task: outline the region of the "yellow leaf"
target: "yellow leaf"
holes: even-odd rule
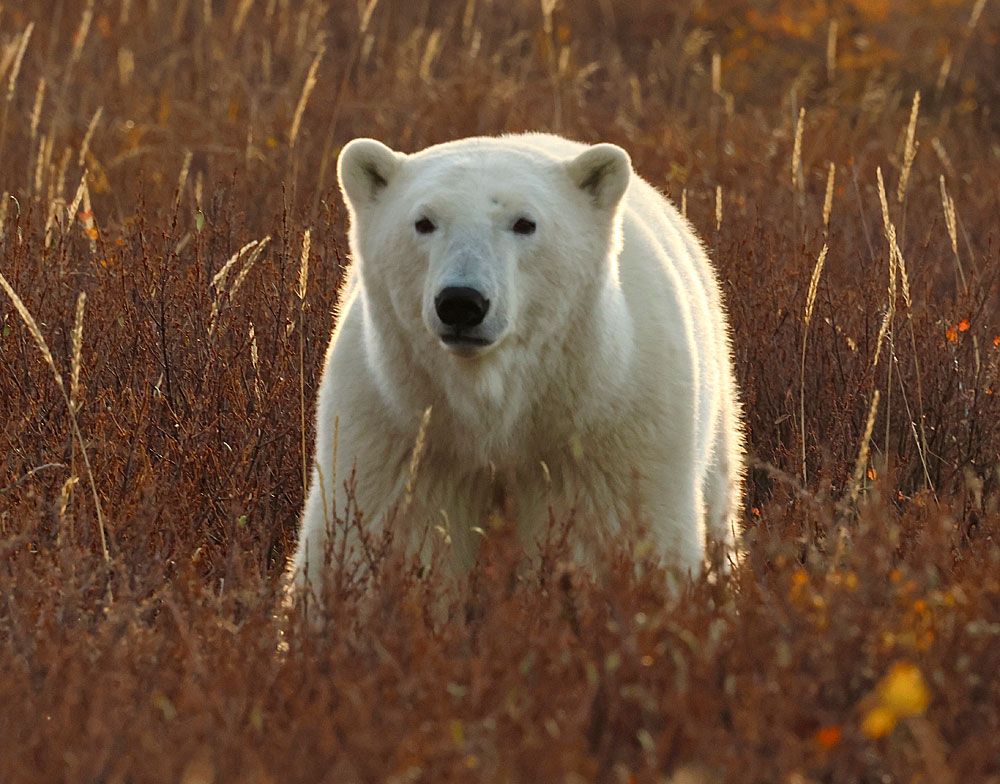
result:
[[[896,662],[879,684],[878,693],[883,706],[891,711],[898,717],[918,716],[925,711],[930,701],[930,693],[919,668],[908,661]]]
[[[889,734],[894,728],[898,720],[895,714],[890,710],[883,706],[878,706],[867,712],[861,724],[861,729],[864,735],[870,738],[875,739],[883,737]]]

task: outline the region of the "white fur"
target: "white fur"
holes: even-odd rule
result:
[[[706,534],[732,548],[741,492],[743,451],[740,410],[723,305],[714,272],[689,224],[663,196],[633,172],[626,152],[610,144],[590,147],[549,134],[462,139],[406,156],[367,138],[346,145],[337,166],[350,217],[350,245],[354,262],[328,352],[318,395],[316,452],[293,566],[296,582],[317,581],[329,532],[344,535],[332,518],[346,514],[345,482],[354,471],[356,502],[366,528],[376,534],[391,520],[396,541],[416,549],[430,524],[447,526],[452,564],[458,572],[473,562],[479,534],[473,531],[499,510],[514,519],[529,550],[553,507],[557,520],[575,513],[574,544],[579,558],[593,558],[608,538],[628,534],[639,509],[666,564],[697,572],[704,563]],[[491,303],[485,321],[472,331],[490,346],[448,348],[433,300],[442,286],[469,284],[483,292]],[[432,408],[409,506],[405,506],[410,463],[424,411]],[[511,230],[519,216],[536,222],[531,235]],[[421,217],[433,222],[432,233],[414,229]],[[351,535],[345,545],[356,558],[357,538]]]

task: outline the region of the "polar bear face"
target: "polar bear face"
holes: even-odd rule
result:
[[[499,140],[479,139],[441,145],[413,155],[403,155],[372,139],[358,139],[345,146],[338,163],[339,180],[351,215],[351,244],[364,286],[374,298],[390,301],[397,326],[414,340],[430,344],[456,361],[481,360],[503,347],[556,338],[565,329],[575,307],[586,307],[586,291],[606,283],[607,274],[598,267],[616,264],[621,201],[630,181],[631,165],[626,152],[610,144],[597,145],[566,161],[527,147],[515,149]]]

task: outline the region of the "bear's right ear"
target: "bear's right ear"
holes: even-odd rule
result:
[[[402,156],[377,140],[366,138],[359,138],[351,141],[341,151],[338,161],[338,177],[341,189],[348,204],[352,206],[361,207],[374,203],[395,174],[400,165]]]
[[[567,170],[575,185],[588,194],[596,207],[603,209],[617,206],[627,190],[631,175],[631,162],[627,153],[621,148],[613,144],[601,143],[590,147],[566,164]]]

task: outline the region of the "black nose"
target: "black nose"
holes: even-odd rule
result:
[[[435,298],[435,308],[438,316],[444,325],[460,330],[475,327],[483,321],[489,309],[489,301],[478,291],[472,288],[460,286],[456,287],[447,287],[440,291]]]

